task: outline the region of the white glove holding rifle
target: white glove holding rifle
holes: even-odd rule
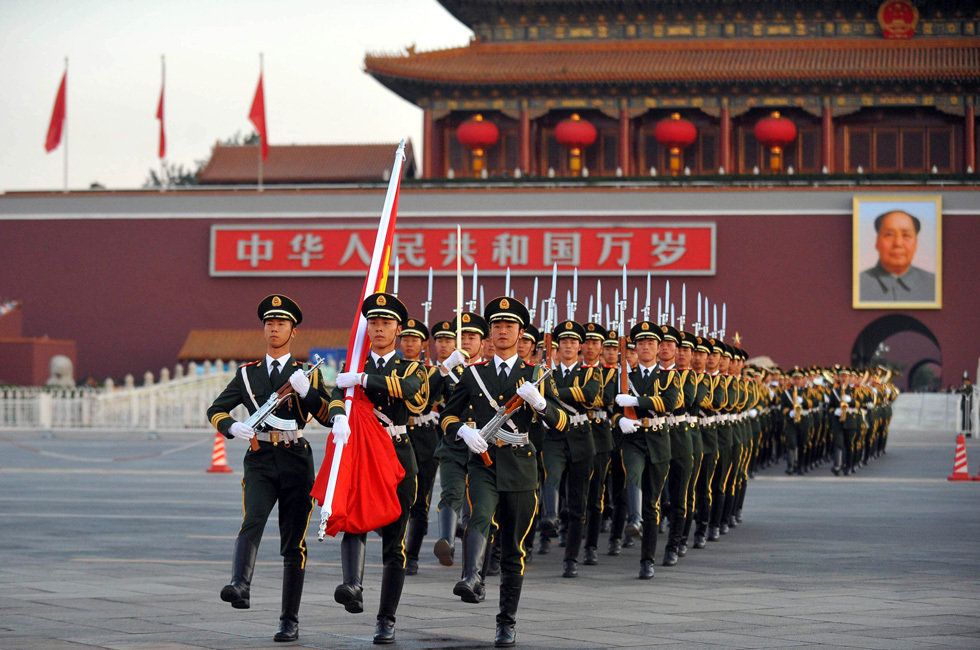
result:
[[[230,427],[229,431],[234,437],[246,440],[251,440],[255,435],[255,431],[243,423],[235,421]]]
[[[535,411],[542,412],[546,409],[547,403],[545,399],[538,390],[537,386],[529,382],[525,382],[518,387],[516,391],[517,395],[530,405]]]
[[[442,362],[443,374],[451,373],[457,366],[465,365],[466,361],[466,357],[464,353],[458,349],[453,351],[447,359]]]
[[[309,392],[310,386],[310,382],[307,376],[302,372],[293,372],[289,377],[290,384],[294,390],[299,396],[301,398],[305,398]]]
[[[487,443],[480,434],[478,430],[463,424],[457,431],[457,436],[465,442],[467,446],[473,453],[481,454],[489,448]]]

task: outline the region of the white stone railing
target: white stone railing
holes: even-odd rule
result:
[[[210,367],[200,375],[192,364],[187,374],[178,372],[179,378],[153,383],[152,375],[145,376],[143,387],[132,386],[129,376],[123,388],[115,388],[110,381],[105,387],[0,387],[0,430],[24,429],[29,430],[83,429],[126,430],[153,432],[176,431],[206,431],[210,429],[206,414],[207,408],[232,378],[233,373]],[[240,421],[247,417],[247,411],[241,406],[231,412]],[[307,426],[321,426],[314,420]]]

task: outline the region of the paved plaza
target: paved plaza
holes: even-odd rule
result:
[[[955,436],[896,430],[885,455],[851,478],[834,478],[826,465],[805,477],[787,477],[774,467],[750,481],[743,524],[703,550],[693,550],[674,568],[657,567],[654,581],[638,581],[638,548],[626,549],[618,558],[600,554],[599,567],[580,566],[578,579],[562,579],[560,549],[530,559],[518,615],[518,646],[528,648],[667,647],[699,648],[828,647],[877,648],[980,647],[980,482],[950,483]],[[233,610],[217,596],[229,579],[232,548],[240,518],[241,440],[227,442],[231,474],[209,474],[213,438],[207,434],[75,433],[4,432],[0,434],[0,649],[220,649],[268,647],[363,648],[371,646],[381,576],[379,536],[369,535],[364,614],[350,615],[332,601],[333,588],[340,582],[339,539],[317,542],[313,522],[308,537],[310,552],[298,643],[273,644],[279,612],[281,568],[274,511],[260,549],[249,610]],[[460,568],[441,567],[431,553],[432,539],[425,539],[419,575],[407,579],[397,618],[396,648],[460,648],[492,645],[498,578],[489,578],[487,603],[468,605],[450,594]],[[980,468],[980,444],[974,439],[967,442],[971,476]],[[322,458],[325,434],[312,433],[315,457]]]

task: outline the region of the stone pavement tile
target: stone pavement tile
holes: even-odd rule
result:
[[[141,641],[127,641],[125,642],[108,644],[104,647],[110,650],[196,650],[205,647],[197,644],[179,643],[165,643]]]
[[[64,641],[56,639],[45,639],[32,636],[24,637],[22,636],[9,638],[0,636],[0,641],[2,641],[4,650],[72,650],[91,649],[90,645],[69,641]]]
[[[919,647],[926,647],[930,646],[939,647],[968,648],[975,649],[980,646],[980,638],[957,635],[951,636],[943,635],[941,636],[932,636],[916,637],[915,640],[920,644]]]
[[[701,632],[681,632],[671,633],[662,637],[676,644],[682,644],[685,648],[689,644],[699,643],[708,645],[713,644],[718,647],[731,648],[754,648],[783,647],[787,644],[785,640],[768,638],[751,635],[714,631],[705,631]]]
[[[904,639],[867,638],[838,632],[831,630],[805,634],[796,634],[788,630],[786,634],[779,639],[784,643],[789,642],[800,642],[819,643],[834,647],[866,648],[877,650],[911,650],[924,647],[917,638]]]
[[[976,633],[980,632],[980,624],[974,625],[957,625],[953,624],[933,625],[924,624],[920,621],[911,621],[907,627],[898,627],[891,625],[878,625],[873,629],[854,629],[852,633],[861,636],[874,636],[878,638],[907,638],[946,635],[956,636],[962,634]]]
[[[581,627],[568,628],[562,631],[545,632],[538,629],[533,630],[535,635],[595,647],[646,647],[660,645],[668,645],[671,641],[662,637],[654,636],[635,635],[613,630],[585,626]]]

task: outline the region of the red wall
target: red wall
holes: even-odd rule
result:
[[[0,384],[27,385],[44,385],[50,377],[50,360],[57,355],[65,355],[71,360],[75,369],[76,384],[82,384],[84,377],[80,377],[78,373],[76,345],[75,341],[19,338],[0,338]]]
[[[208,275],[210,221],[204,219],[4,221],[0,243],[0,284],[6,297],[22,300],[24,334],[78,341],[77,377],[116,378],[172,365],[190,329],[227,328],[260,328],[254,312],[258,301],[268,293],[283,292],[297,300],[304,311],[304,324],[319,328],[348,327],[354,316],[363,278],[213,278]],[[781,365],[849,363],[853,342],[865,326],[891,310],[854,310],[851,306],[851,215],[728,216],[691,218],[717,223],[717,276],[671,279],[672,295],[679,298],[680,282],[686,282],[691,307],[698,290],[728,305],[728,334],[739,332],[750,355],[767,354]],[[973,377],[980,351],[975,322],[980,312],[980,292],[975,288],[979,239],[976,216],[946,214],[943,221],[943,310],[908,310],[936,335],[943,355],[944,383],[956,381],[966,369]],[[449,318],[454,300],[454,279],[436,277],[433,319]],[[413,314],[421,315],[418,304],[424,299],[425,278],[401,278],[401,296]],[[584,313],[596,278],[580,276],[580,316]],[[502,293],[504,279],[480,276],[488,299]],[[531,278],[513,279],[517,297],[531,293]],[[558,296],[570,287],[570,277],[561,277]],[[608,302],[616,282],[604,283],[604,296]],[[411,230],[411,219],[401,218],[399,231]],[[654,293],[662,292],[663,279],[653,279]],[[633,278],[643,298],[645,278]],[[541,278],[541,293],[550,287],[550,278]],[[303,218],[289,218],[290,225],[303,223]],[[676,223],[685,218],[654,219]],[[251,221],[268,224],[272,218]]]

